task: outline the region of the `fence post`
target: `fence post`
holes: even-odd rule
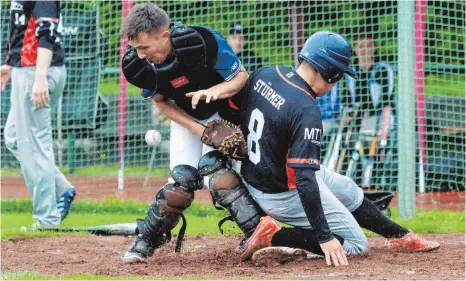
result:
[[[120,87],[120,91],[118,101],[118,159],[119,163],[118,180],[118,190],[121,192],[124,188],[124,178],[125,160],[124,145],[126,126],[126,117],[127,95],[127,82],[122,71],[120,65],[119,83]],[[122,22],[128,15],[130,10],[133,5],[133,0],[122,0]],[[120,64],[122,58],[126,51],[126,45],[129,43],[126,37],[121,38],[120,45]]]
[[[425,45],[424,45],[426,29],[426,6],[427,4],[425,0],[416,0],[415,19],[415,23],[416,65],[416,117],[418,134],[419,152],[419,193],[425,193],[425,178],[424,174],[425,152],[425,118],[424,85],[425,79],[424,62],[425,58],[424,51]]]
[[[398,35],[398,84],[397,107],[397,114],[398,124],[397,128],[398,142],[398,193],[399,197],[398,204],[400,212],[400,217],[405,218],[414,216],[415,210],[415,197],[416,157],[415,134],[415,95],[416,91],[415,84],[415,42],[414,23],[415,9],[414,0],[398,1],[397,23]]]

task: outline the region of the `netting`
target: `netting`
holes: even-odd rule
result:
[[[314,32],[321,30],[340,32],[348,38],[355,50],[354,64],[359,76],[358,80],[346,79],[340,82],[332,92],[319,100],[324,122],[324,140],[321,158],[328,167],[352,177],[361,186],[378,189],[397,190],[397,163],[403,155],[398,152],[397,127],[398,66],[406,58],[398,57],[398,38],[397,22],[399,13],[397,1],[194,1],[157,1],[157,5],[165,9],[173,20],[179,20],[189,25],[211,26],[227,37],[236,23],[242,24],[245,45],[240,57],[249,72],[261,66],[278,64],[296,66],[298,62],[297,55],[305,40]],[[124,5],[123,1],[62,1],[63,26],[62,30],[68,76],[62,106],[54,109],[53,116],[56,165],[66,173],[77,187],[90,187],[94,193],[108,193],[117,189],[119,159],[124,158],[124,188],[151,186],[158,177],[166,177],[169,173],[169,121],[148,102],[141,101],[138,89],[128,84],[127,92],[119,79],[120,37],[119,33]],[[414,36],[416,37],[416,65],[413,69],[416,87],[415,123],[417,167],[424,166],[424,175],[419,178],[419,170],[411,177],[416,177],[416,187],[430,191],[464,189],[465,143],[465,85],[464,62],[465,1],[416,1]],[[18,161],[7,151],[2,136],[1,149],[2,186],[11,185],[23,186]],[[2,1],[1,23],[2,61],[6,54],[10,1]],[[149,128],[161,131],[163,142],[153,149],[145,144],[144,135]],[[1,118],[2,133],[10,105],[8,88],[1,96]],[[122,122],[121,118],[124,111],[127,119]]]

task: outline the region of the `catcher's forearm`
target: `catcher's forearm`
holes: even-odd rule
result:
[[[179,109],[174,105],[166,101],[161,101],[153,100],[153,102],[160,112],[166,116],[171,120],[181,125],[189,130],[193,133],[200,137],[202,136],[204,129],[202,125],[198,123],[194,120],[188,115],[184,112]]]
[[[221,93],[220,94],[217,99],[226,99],[231,97],[238,93],[242,88],[245,84],[249,76],[247,72],[244,68],[242,66],[240,71],[233,79],[229,81],[225,81],[210,88],[209,87],[209,91]]]

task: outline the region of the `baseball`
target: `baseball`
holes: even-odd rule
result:
[[[159,131],[155,130],[150,130],[146,132],[145,136],[145,140],[148,145],[152,147],[156,147],[161,141],[161,135]]]
[[[20,228],[21,232],[27,232],[27,228],[24,226],[23,226]]]

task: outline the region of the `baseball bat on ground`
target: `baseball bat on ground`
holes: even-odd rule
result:
[[[136,223],[126,223],[122,224],[118,224],[104,225],[88,227],[75,227],[65,228],[57,227],[53,228],[49,227],[45,228],[31,228],[21,227],[21,231],[25,232],[34,231],[38,231],[45,232],[43,231],[52,232],[87,232],[91,234],[105,236],[110,236],[114,235],[119,236],[132,236],[136,235],[136,230],[137,226]]]

